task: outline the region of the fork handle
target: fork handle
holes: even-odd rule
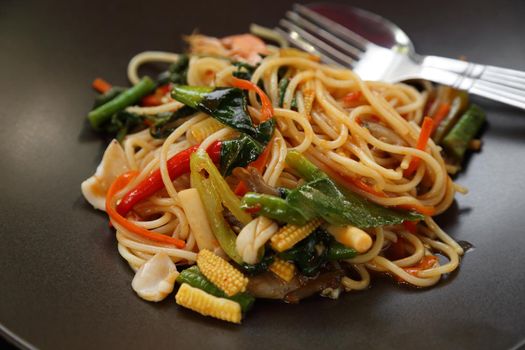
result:
[[[473,78],[447,70],[426,66],[428,67],[420,67],[418,77],[458,89],[465,90],[474,95],[476,95],[520,108],[525,110],[525,90],[507,86],[492,82]]]
[[[525,72],[509,69],[472,63],[448,58],[433,56],[427,56],[422,58],[421,63],[421,74],[423,78],[459,89],[466,90],[472,94],[507,104],[520,108],[525,110]]]
[[[517,70],[468,62],[449,58],[434,56],[423,56],[421,64],[422,62],[423,67],[436,68],[453,72],[466,77],[508,86],[517,89],[525,90],[525,72]]]

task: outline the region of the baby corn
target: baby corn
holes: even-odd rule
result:
[[[228,299],[216,297],[190,285],[183,283],[180,287],[175,297],[177,304],[183,306],[199,313],[205,316],[209,316],[234,323],[240,323],[242,316],[240,304]]]
[[[244,275],[225,260],[208,250],[204,249],[199,252],[197,256],[197,264],[200,270],[212,283],[225,292],[228,296],[232,296],[238,293],[245,291],[249,280]]]
[[[190,137],[195,144],[199,144],[206,138],[217,131],[225,127],[223,124],[211,117],[197,123],[191,127],[189,131]]]
[[[271,239],[271,245],[274,250],[278,252],[282,252],[289,249],[312,233],[320,224],[321,224],[322,220],[318,218],[308,222],[305,226],[300,226],[289,224],[280,229]]]
[[[273,273],[278,277],[287,282],[291,281],[295,275],[295,266],[294,264],[284,260],[277,258],[276,258],[274,262],[269,266],[269,270]]]

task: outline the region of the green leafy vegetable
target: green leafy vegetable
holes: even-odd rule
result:
[[[244,263],[240,266],[242,270],[246,273],[250,275],[255,275],[263,272],[268,271],[269,267],[273,262],[275,258],[272,254],[267,256],[263,257],[261,261],[259,263],[255,264],[250,264]]]
[[[257,67],[244,62],[240,62],[235,62],[231,63],[238,68],[237,69],[236,71],[232,73],[233,76],[237,78],[247,80],[251,80],[251,78],[253,74]]]
[[[345,246],[336,241],[333,236],[321,228],[317,228],[313,233],[290,249],[277,255],[282,259],[294,262],[302,274],[309,277],[315,276],[327,262],[349,259],[355,257],[358,253],[353,249]]]
[[[278,84],[279,90],[279,106],[281,107],[283,106],[285,93],[290,81],[289,80],[288,78],[284,78],[279,81],[279,86]]]
[[[247,103],[245,94],[242,90],[235,88],[222,88],[200,87],[181,85],[173,88],[172,93],[172,97],[188,106],[196,109],[210,115],[222,123],[251,137],[264,145],[270,140],[273,134],[275,120],[271,119],[257,126],[253,124],[247,110]]]
[[[155,138],[165,138],[169,136],[176,128],[176,122],[181,119],[189,116],[197,112],[196,110],[188,106],[184,106],[176,111],[172,112],[159,113],[158,115],[152,117],[148,117],[149,121],[153,121],[153,125],[150,128],[150,134]]]
[[[256,160],[263,151],[266,145],[272,137],[275,125],[274,118],[255,126],[248,113],[246,96],[242,90],[235,88],[221,88],[186,86],[175,86],[172,91],[172,97],[183,103],[188,107],[201,111],[210,115],[222,123],[240,132],[241,136],[237,139],[224,141],[221,150],[221,171],[223,175],[229,175],[235,167],[244,167]]]
[[[169,69],[161,73],[157,78],[157,85],[164,85],[169,83],[178,84],[187,84],[187,75],[189,63],[189,56],[186,54],[180,54],[177,61],[170,65]]]
[[[420,214],[395,210],[387,208],[371,202],[364,198],[354,193],[337,186],[329,177],[298,152],[289,151],[286,162],[298,172],[308,182],[290,191],[285,199],[266,195],[248,194],[242,199],[242,206],[247,208],[260,207],[259,214],[278,220],[301,225],[317,217],[321,217],[330,224],[339,225],[351,225],[361,228],[400,224],[404,221],[413,221],[423,218]]]
[[[334,239],[330,244],[328,248],[327,255],[327,259],[330,261],[336,261],[341,260],[350,259],[356,256],[358,251],[354,250],[356,249],[350,248],[338,242]]]
[[[221,173],[226,176],[230,175],[232,170],[237,167],[244,167],[256,160],[263,151],[262,145],[249,136],[243,134],[240,138],[222,141],[220,164],[221,168]]]
[[[174,63],[170,66],[169,71],[171,73],[170,77],[170,81],[175,84],[187,84],[187,75],[189,63],[189,56],[185,54],[180,54],[178,60],[178,61]]]
[[[256,298],[245,292],[236,294],[230,297],[204,276],[199,269],[198,266],[193,266],[181,272],[177,278],[177,282],[181,284],[186,283],[193,287],[197,288],[217,297],[229,299],[240,304],[243,313],[247,312],[252,306]]]
[[[318,274],[320,270],[328,260],[327,259],[328,247],[332,240],[332,237],[322,229],[317,229],[313,233],[290,249],[278,254],[279,258],[289,261],[293,261],[296,265],[301,273],[305,276],[312,277]]]
[[[124,111],[119,111],[112,116],[110,124],[106,127],[106,131],[112,133],[116,133],[116,138],[120,143],[128,133],[136,131],[145,128],[143,123],[144,119],[142,116],[132,113]]]

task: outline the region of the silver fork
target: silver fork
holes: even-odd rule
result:
[[[423,56],[416,54],[409,39],[400,29],[395,33],[400,39],[408,44],[387,48],[374,44],[348,28],[302,5],[294,4],[293,11],[286,12],[286,18],[281,20],[276,30],[294,45],[304,50],[321,56],[322,60],[329,64],[343,66],[351,68],[364,80],[380,80],[394,83],[411,79],[424,79],[467,91],[472,94],[484,97],[520,108],[525,109],[525,72],[502,68],[466,62],[448,58],[433,56]],[[397,27],[387,20],[375,15],[380,20],[384,20],[384,25],[394,26],[394,31]]]

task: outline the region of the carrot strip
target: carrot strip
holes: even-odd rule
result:
[[[105,81],[104,79],[100,78],[96,78],[92,83],[92,87],[98,92],[102,94],[108,91],[112,88],[112,85]]]
[[[436,113],[432,116],[433,120],[433,126],[431,134],[433,134],[439,125],[445,118],[448,114],[450,110],[450,104],[448,103],[442,103]]]
[[[269,158],[271,143],[269,143],[259,157],[254,161],[248,165],[255,168],[262,174],[263,170],[267,163]],[[236,188],[235,187],[234,193],[239,196],[243,196],[248,192],[248,188],[245,183],[244,181],[240,181]]]
[[[422,125],[419,137],[417,142],[416,149],[424,151],[434,127],[434,123],[433,119],[429,117],[425,117]],[[411,176],[417,169],[420,163],[420,159],[417,157],[413,157],[408,167],[404,172],[404,176],[407,177]]]
[[[182,248],[185,246],[185,242],[179,239],[153,232],[138,226],[129,221],[115,210],[113,200],[116,193],[125,187],[134,177],[138,175],[138,171],[130,171],[120,176],[113,182],[108,191],[106,197],[106,211],[110,217],[112,219],[117,223],[126,229],[146,239],[157,242],[176,246],[178,248]]]
[[[242,89],[256,92],[259,97],[261,101],[262,107],[261,112],[263,116],[263,121],[270,119],[274,113],[272,104],[268,96],[255,84],[248,80],[240,79],[233,77],[232,80],[232,86]]]

